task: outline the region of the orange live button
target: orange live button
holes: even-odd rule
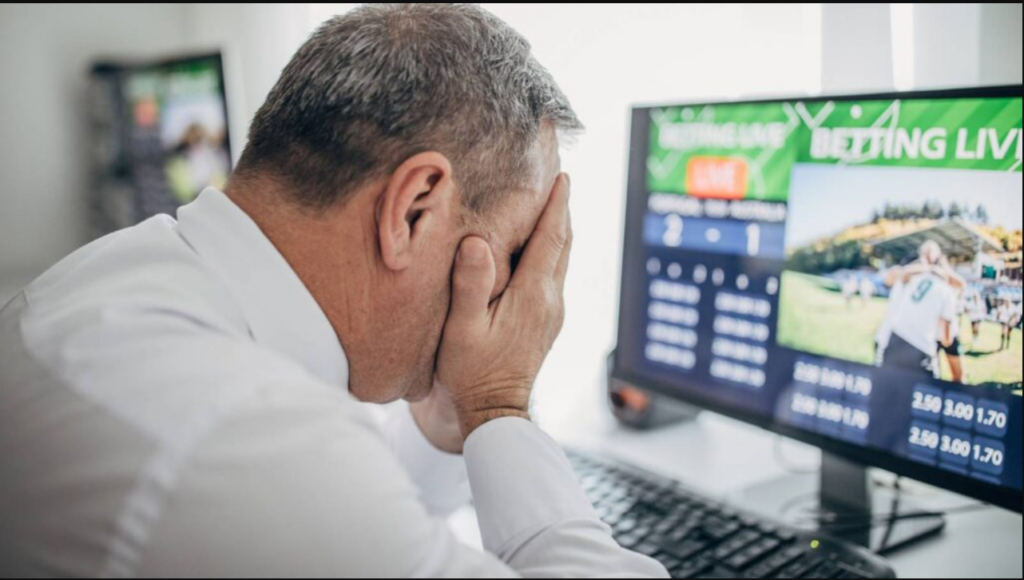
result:
[[[689,194],[696,197],[720,199],[744,199],[747,193],[748,183],[748,166],[744,160],[724,157],[700,156],[695,156],[688,161],[686,176],[686,189]]]

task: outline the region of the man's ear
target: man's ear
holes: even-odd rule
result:
[[[400,271],[410,267],[418,251],[422,249],[431,236],[442,233],[442,228],[447,228],[457,198],[450,161],[443,155],[436,152],[424,152],[411,157],[401,164],[390,176],[378,204],[378,232],[383,262],[389,270]]]

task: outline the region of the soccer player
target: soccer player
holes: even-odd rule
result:
[[[1017,322],[1017,314],[1016,309],[1013,304],[1009,299],[1004,299],[1000,305],[997,312],[997,320],[1002,327],[1000,352],[1011,349],[1012,335],[1014,327]]]
[[[970,287],[967,292],[967,312],[971,325],[974,345],[979,341],[982,323],[988,318],[988,311],[987,304],[980,292],[976,287]]]
[[[919,251],[919,262],[895,272],[890,272],[886,279],[895,287],[899,282],[904,285],[895,298],[890,298],[890,308],[883,326],[891,332],[887,345],[881,355],[881,366],[919,374],[923,380],[935,378],[938,372],[938,345],[949,349],[953,345],[952,326],[956,318],[956,293],[963,287],[955,289],[951,283],[956,277],[949,268],[940,246],[932,240],[922,245]]]
[[[880,367],[884,364],[885,354],[890,344],[892,337],[892,322],[897,316],[897,310],[900,304],[905,285],[902,280],[896,279],[889,291],[888,304],[886,315],[881,326],[877,332],[875,340],[876,358],[876,366]]]
[[[851,274],[842,283],[842,293],[847,305],[847,308],[850,308],[855,297],[858,291],[858,283],[856,277]]]
[[[876,293],[876,288],[874,283],[871,278],[865,275],[860,281],[859,290],[861,298],[865,306],[868,306],[872,301]]]
[[[961,337],[961,320],[967,306],[962,293],[951,292],[951,298],[953,302],[956,315],[953,321],[949,323],[950,344],[946,345],[939,341],[938,346],[940,352],[945,353],[951,372],[951,381],[957,383],[964,383],[965,376],[962,356],[963,352]]]

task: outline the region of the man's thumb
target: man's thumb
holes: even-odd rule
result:
[[[456,259],[453,276],[453,290],[451,311],[449,322],[470,323],[484,318],[488,312],[491,294],[495,286],[496,270],[493,255],[489,246],[483,239],[476,237],[469,237],[462,242]]]

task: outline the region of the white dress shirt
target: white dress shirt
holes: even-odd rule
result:
[[[0,313],[0,576],[196,576],[543,577],[666,576],[658,563],[619,548],[586,500],[560,448],[530,422],[509,418],[488,423],[469,437],[463,457],[447,456],[430,446],[405,410],[384,429],[369,408],[349,395],[347,360],[331,325],[301,281],[251,219],[219,191],[208,190],[174,219],[164,215],[97,241],[61,262],[17,296]],[[442,519],[468,500],[471,487],[487,554],[458,544]]]

